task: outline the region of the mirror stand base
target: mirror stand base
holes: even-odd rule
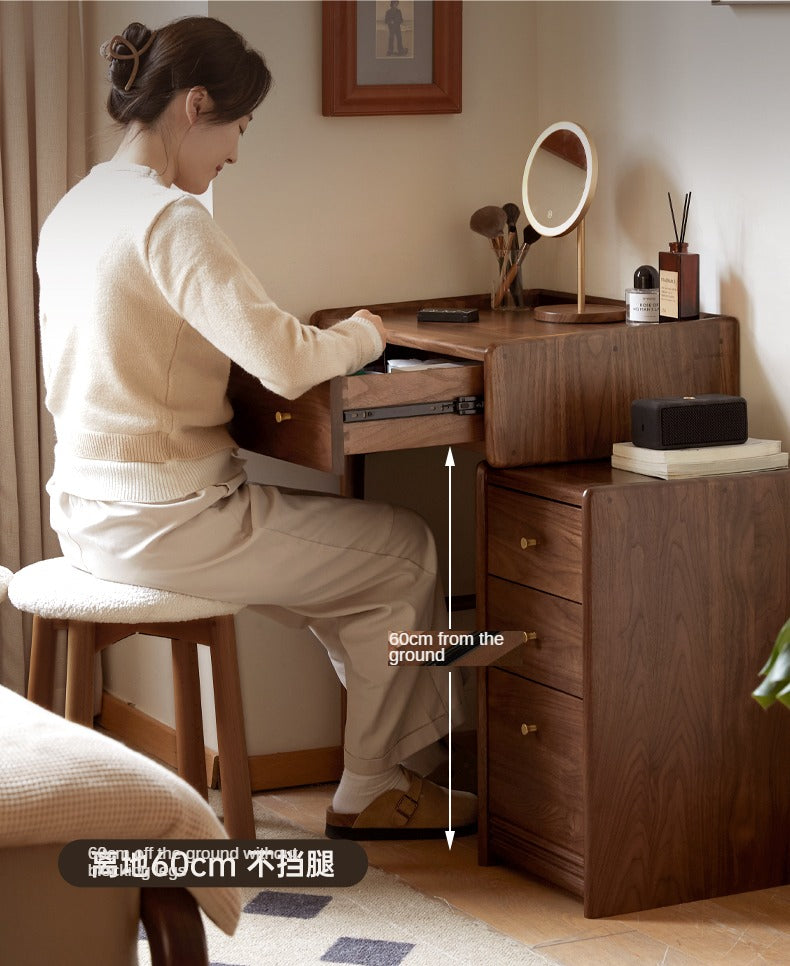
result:
[[[621,322],[625,320],[625,308],[619,305],[587,303],[580,313],[578,303],[537,306],[534,310],[534,319],[540,321],[554,323],[592,323]]]

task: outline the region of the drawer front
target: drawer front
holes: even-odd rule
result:
[[[483,397],[483,364],[473,364],[444,369],[440,368],[403,372],[362,374],[333,381],[333,415],[341,420],[339,427],[342,433],[342,450],[345,455],[387,451],[437,445],[447,445],[482,441],[484,437],[483,414],[463,415],[452,412],[432,413],[431,408],[439,409],[438,404],[467,397]],[[373,412],[385,408],[397,413],[398,407],[425,403],[426,413],[422,415],[381,419],[375,418],[358,422],[342,422],[342,412]]]
[[[488,809],[492,820],[502,820],[524,832],[550,850],[552,846],[581,856],[583,852],[582,700],[529,681],[503,670],[491,669],[488,673],[487,707],[488,721]]]
[[[581,509],[497,487],[489,487],[487,494],[488,570],[494,575],[578,602],[582,601]]]
[[[526,642],[501,658],[495,666],[508,668],[515,673],[577,696],[582,697],[582,608],[581,604],[548,594],[494,577],[489,577],[487,583],[485,627],[495,630],[521,630],[528,636]]]
[[[232,367],[228,394],[234,409],[231,433],[240,447],[279,459],[329,472],[343,473],[345,456],[366,453],[436,445],[447,445],[482,441],[484,437],[483,414],[431,413],[431,404],[472,396],[483,398],[482,364],[442,369],[429,369],[410,372],[372,373],[336,378],[313,388],[295,400],[287,400],[267,390],[254,378],[236,366]],[[394,418],[378,419],[375,410],[425,403],[426,414]],[[350,410],[372,413],[373,418],[345,423],[343,413]]]
[[[330,383],[326,382],[313,388],[296,400],[287,400],[266,389],[257,379],[236,365],[232,365],[228,387],[228,396],[235,413],[228,430],[239,447],[275,458],[329,472],[335,471],[331,429]]]

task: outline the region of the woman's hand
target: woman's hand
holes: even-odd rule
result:
[[[386,345],[387,340],[387,336],[382,322],[381,317],[364,308],[356,310],[353,314],[355,317],[364,319],[374,324],[380,335],[384,345]]]

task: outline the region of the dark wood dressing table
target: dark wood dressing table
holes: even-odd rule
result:
[[[486,455],[479,476],[477,594],[480,629],[525,631],[525,644],[479,675],[478,730],[481,806],[480,859],[512,863],[583,895],[586,916],[600,916],[776,885],[790,876],[790,717],[766,715],[748,699],[757,671],[790,608],[790,471],[668,482],[610,470],[611,443],[629,438],[632,398],[739,392],[738,321],[713,315],[686,322],[630,327],[620,323],[558,325],[536,322],[529,311],[487,311],[483,295],[368,306],[382,315],[394,355],[451,356],[473,363],[459,368],[356,375],[333,380],[290,402],[278,397],[234,367],[229,392],[236,413],[231,431],[241,447],[344,476],[358,454],[443,444],[475,444]],[[478,324],[419,324],[415,314],[422,304],[480,306]],[[323,327],[350,314],[354,307],[317,312],[311,321]],[[534,301],[568,301],[567,293],[535,293]]]
[[[342,476],[347,456],[433,445],[481,443],[490,466],[504,467],[609,457],[612,442],[630,438],[630,401],[635,398],[737,392],[739,379],[738,325],[734,317],[708,316],[690,322],[632,327],[621,323],[587,324],[549,324],[535,321],[530,311],[494,311],[483,308],[486,297],[475,295],[452,299],[428,300],[430,305],[480,305],[479,323],[417,323],[416,313],[425,301],[372,305],[371,310],[381,314],[387,331],[389,351],[400,355],[450,356],[474,363],[460,368],[356,375],[334,379],[313,389],[291,402],[264,390],[256,380],[234,366],[229,391],[235,412],[231,430],[240,447]],[[469,398],[482,400],[484,413],[431,412],[402,418],[377,418],[377,408],[408,405],[452,403]],[[311,320],[322,328],[352,313],[354,307],[316,312]],[[534,302],[567,301],[568,293],[531,292]],[[343,413],[373,411],[372,418],[351,422]]]

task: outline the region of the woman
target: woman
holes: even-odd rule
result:
[[[348,692],[344,771],[327,816],[327,834],[354,838],[441,835],[447,816],[447,792],[403,769],[400,763],[447,732],[446,679],[428,670],[387,666],[387,633],[446,626],[433,539],[421,519],[401,509],[323,496],[300,496],[249,483],[226,426],[232,414],[225,392],[231,359],[275,392],[291,399],[334,375],[352,373],[382,353],[385,340],[380,318],[363,309],[323,332],[278,309],[194,194],[203,193],[225,165],[237,161],[239,142],[272,81],[263,59],[234,30],[211,18],[185,18],[154,31],[134,22],[102,48],[112,81],[107,110],[125,131],[113,160],[97,166],[61,200],[44,225],[39,245],[40,320],[47,401],[56,429],[55,469],[49,485],[52,522],[68,560],[99,577],[255,606],[277,620],[310,627],[321,640]],[[474,827],[475,797],[458,795],[452,806],[460,832]]]

